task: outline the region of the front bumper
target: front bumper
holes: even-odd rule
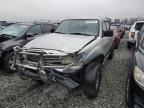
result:
[[[82,65],[79,63],[72,63],[68,65],[50,65],[52,64],[46,65],[44,62],[44,57],[49,56],[46,54],[44,54],[40,52],[40,54],[38,53],[23,52],[19,51],[15,51],[15,65],[18,66],[18,70],[20,75],[26,76],[26,77],[31,79],[42,80],[44,82],[48,82],[50,80],[57,82],[65,86],[70,89],[72,89],[78,86],[79,86],[79,84],[75,78],[73,76],[80,74],[80,69],[81,71]],[[27,59],[25,55],[25,54],[32,55],[34,55],[38,57],[38,62],[32,62]],[[23,56],[22,58],[22,54],[24,54]],[[17,59],[18,58],[20,59]]]
[[[48,69],[44,71],[35,71],[30,69],[24,68],[22,68],[18,70],[19,72],[17,73],[21,74],[30,79],[36,80],[40,80],[44,82],[48,82],[51,81],[56,82],[64,86],[69,89],[71,89],[75,88],[79,86],[79,82],[76,82],[76,81],[72,79],[72,75],[77,74],[78,72],[78,71],[72,74],[73,73],[66,73],[68,74],[64,73],[60,73],[54,70],[50,69]]]

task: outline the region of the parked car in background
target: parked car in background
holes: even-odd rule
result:
[[[122,32],[120,32],[120,26],[114,25],[112,25],[110,26],[111,30],[115,31],[114,32],[114,45],[116,49],[117,49],[120,43]]]
[[[48,82],[48,80],[53,80],[51,81],[57,82],[70,89],[76,88],[81,85],[83,86],[83,92],[86,96],[90,98],[94,98],[97,96],[99,89],[101,78],[101,71],[102,65],[107,58],[112,59],[114,54],[113,33],[109,28],[110,28],[109,24],[109,20],[105,19],[72,19],[64,20],[59,26],[55,33],[47,34],[33,40],[27,44],[23,48],[15,47],[15,63],[18,67],[18,72],[20,77],[25,79],[28,78],[35,80],[39,80],[44,82]]]
[[[125,34],[126,29],[125,28],[123,24],[121,24],[120,27],[120,31],[122,35],[121,34],[121,38],[123,38]]]
[[[144,108],[144,27],[139,34],[139,35],[134,38],[129,39],[128,43],[132,46],[132,51],[129,72],[127,80],[126,98],[126,101],[129,107],[132,108]],[[137,42],[136,40],[135,38],[137,38]]]
[[[131,25],[124,25],[122,26],[126,29],[125,30],[129,31],[131,27],[129,26]]]
[[[141,30],[144,25],[144,21],[138,21],[134,23],[131,28],[129,34],[129,39],[128,40],[132,38],[137,39],[137,35],[140,30]],[[128,42],[127,44],[127,48],[131,48],[131,46]]]
[[[53,24],[45,23],[40,23],[36,22],[34,23],[19,23],[11,25],[0,31],[0,61],[2,64],[2,65],[7,72],[12,72],[16,70],[16,69],[13,64],[13,59],[14,55],[13,48],[15,46],[21,46],[21,47],[23,46],[30,41],[35,38],[36,38],[36,35],[44,34],[45,33],[49,33],[54,31],[54,27]]]
[[[125,30],[123,26],[120,24],[113,24],[115,23],[111,24],[111,28],[113,26],[118,28],[119,31],[118,31],[120,34],[120,38],[124,38],[123,37],[125,33]]]

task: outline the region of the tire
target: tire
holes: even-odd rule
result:
[[[11,50],[11,52],[9,52],[4,56],[3,63],[3,67],[6,72],[11,73],[15,72],[16,70],[16,68],[13,64],[13,58],[14,60],[13,56],[14,58],[14,54]]]
[[[127,49],[131,49],[131,47],[128,43],[127,45]]]
[[[108,59],[111,60],[113,58],[114,54],[114,50],[115,50],[114,46],[113,46],[109,55]]]
[[[130,106],[130,100],[129,102],[130,98],[130,86],[129,88],[130,84],[130,80],[131,79],[127,78],[126,88],[126,92],[125,95],[126,93],[125,97],[126,103],[129,108]]]
[[[132,93],[134,89],[134,82],[132,77],[133,77],[134,66],[133,59],[133,55],[134,57],[133,53],[130,54],[132,54],[130,58],[131,59],[129,67],[129,71],[126,84],[125,97],[126,103],[129,108],[134,108],[132,107],[134,102],[132,101],[134,101],[133,98],[133,93]]]
[[[116,44],[115,47],[115,49],[118,49],[118,44]]]
[[[100,84],[101,80],[101,63],[99,62],[93,62],[89,64],[85,70],[85,72],[83,82],[83,92],[86,97],[92,99],[96,98],[99,91]]]
[[[131,90],[135,89],[132,87],[134,86],[130,84],[134,83],[130,81],[132,81],[129,76],[127,79],[126,88],[126,89],[125,93],[126,91],[125,96],[126,103],[129,108],[132,108],[133,105],[131,104],[135,103],[133,101],[132,91]]]

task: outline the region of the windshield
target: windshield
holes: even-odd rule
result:
[[[0,31],[0,34],[4,34],[17,37],[22,35],[24,32],[24,31],[29,27],[24,25],[18,24],[14,24],[10,26],[9,26],[4,29]]]
[[[97,20],[91,20],[82,19],[78,20],[66,20],[62,22],[56,31],[57,33],[72,34],[83,35],[98,36],[99,32],[99,21]]]

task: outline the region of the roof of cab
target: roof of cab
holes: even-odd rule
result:
[[[103,21],[111,21],[111,19],[107,17],[99,17],[93,18],[85,17],[81,17],[83,18],[78,18],[66,19],[65,19],[61,21],[68,20],[85,20],[86,19],[91,20],[95,19]]]

